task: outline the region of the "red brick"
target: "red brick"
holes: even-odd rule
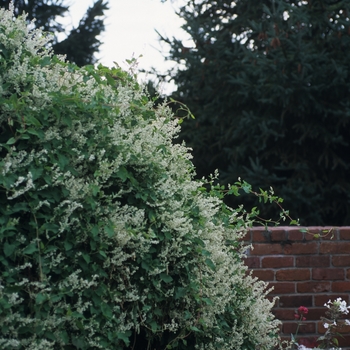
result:
[[[276,228],[273,228],[271,231],[270,237],[272,242],[281,242],[286,240],[286,234],[285,230]]]
[[[267,231],[265,227],[254,227],[250,229],[251,235],[251,241],[254,242],[267,242],[266,236],[267,236],[269,231]]]
[[[320,245],[320,253],[323,254],[350,254],[350,242],[321,242]]]
[[[315,336],[306,335],[298,337],[298,343],[299,345],[303,345],[307,348],[309,349],[313,349],[317,347],[318,343],[317,341],[318,337],[319,336]]]
[[[350,227],[340,227],[339,230],[339,236],[340,240],[350,240]]]
[[[350,255],[338,255],[336,256],[332,256],[332,262],[333,266],[341,266],[350,267]]]
[[[315,280],[343,280],[344,278],[344,269],[336,268],[316,268],[312,269],[312,279]]]
[[[316,233],[305,232],[304,235],[304,240],[307,241],[316,241],[316,242],[320,240],[313,235]]]
[[[342,294],[336,293],[338,294],[331,294],[315,295],[314,298],[314,304],[316,307],[319,306],[325,306],[323,305],[329,301],[327,300],[334,300],[339,297],[346,301],[348,304],[350,299],[350,295],[348,294]],[[334,281],[333,283],[335,283]]]
[[[331,283],[329,282],[300,282],[298,283],[297,284],[297,292],[300,293],[311,293],[330,292],[331,290]]]
[[[281,281],[294,281],[309,280],[310,278],[310,270],[308,269],[282,269],[284,270],[280,270],[276,271],[276,280]]]
[[[332,292],[350,292],[350,282],[346,281],[343,281],[339,282],[332,282]]]
[[[252,275],[257,278],[264,281],[274,281],[274,271],[270,270],[259,269],[257,270],[253,270]]]
[[[296,257],[296,267],[330,267],[330,257],[328,256],[300,256]]]
[[[350,279],[350,269],[347,269],[346,276],[347,279]]]
[[[299,242],[290,244],[284,246],[284,253],[290,255],[312,254],[316,254],[318,251],[318,244],[317,242],[297,243]]]
[[[290,307],[297,308],[300,306],[304,306],[308,307],[312,306],[312,296],[310,295],[293,295],[291,296],[281,296],[279,300],[279,303],[280,307]]]
[[[242,241],[249,242],[251,242],[251,232],[249,231],[247,231],[245,235],[242,239]]]
[[[284,309],[278,308],[274,308],[272,311],[276,318],[282,321],[283,320],[295,320],[294,316],[295,312],[295,308],[291,309],[287,309],[283,308]]]
[[[342,336],[337,338],[339,343],[339,347],[343,349],[344,350],[349,349],[350,339],[350,335],[342,335]],[[348,348],[345,348],[346,347]]]
[[[306,320],[313,320],[318,321],[323,316],[325,316],[325,312],[328,310],[322,305],[322,307],[317,308],[311,307],[313,308],[309,308],[309,312],[308,313],[305,317],[308,319]]]
[[[270,241],[269,238],[269,232],[264,230],[265,231],[254,231],[256,230],[252,231],[252,242],[263,242],[268,243]]]
[[[346,334],[342,335],[343,336],[337,338],[339,343],[339,347],[344,350],[349,349],[350,349],[349,347],[350,341],[350,335],[345,335]]]
[[[314,322],[303,322],[302,325],[301,324],[298,331],[298,335],[300,332],[301,334],[310,333],[315,333],[316,329],[316,323]],[[295,334],[298,326],[296,321],[294,322],[284,322],[282,328],[282,332],[286,334],[291,334],[291,333]]]
[[[254,268],[260,268],[260,258],[258,257],[247,257],[243,259],[244,263],[247,267],[251,269]]]
[[[300,232],[301,228],[290,228],[286,230],[287,235],[287,239],[290,241],[299,241],[303,240],[304,236],[304,235],[301,231]]]
[[[273,303],[273,307],[279,306],[277,305],[278,303],[278,298],[274,297],[276,296],[271,296],[269,294],[266,298],[272,303]]]
[[[274,290],[269,293],[273,295],[276,294],[278,295],[283,294],[294,294],[295,292],[295,283],[289,282],[270,282],[269,285],[270,287],[274,287]]]
[[[257,244],[253,244],[254,249],[249,253],[252,255],[277,255],[282,254],[282,246],[279,244],[265,244],[255,243]]]
[[[321,321],[320,320],[317,324],[317,330],[319,334],[324,334],[326,332],[326,328],[323,326],[323,322]]]
[[[294,265],[294,258],[292,257],[287,257],[281,256],[279,257],[264,257],[262,260],[262,267],[269,268],[274,268],[293,267]]]

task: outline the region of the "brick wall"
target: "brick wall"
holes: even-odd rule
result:
[[[349,304],[350,300],[350,227],[308,227],[308,231],[320,235],[324,229],[333,229],[330,235],[315,240],[311,234],[301,232],[299,227],[279,227],[271,228],[267,231],[261,227],[251,229],[247,234],[245,241],[252,244],[253,248],[247,251],[246,265],[253,270],[253,275],[269,283],[274,289],[269,296],[278,296],[279,300],[275,304],[274,313],[277,318],[283,322],[281,332],[283,338],[290,339],[290,334],[295,332],[297,324],[294,318],[295,310],[300,306],[306,306],[309,310],[305,324],[299,328],[299,337],[305,345],[309,345],[325,332],[320,317],[325,315],[326,309],[324,305],[329,299],[333,300],[340,297]],[[350,325],[341,330],[344,338],[338,337],[340,346],[344,349],[350,349]]]

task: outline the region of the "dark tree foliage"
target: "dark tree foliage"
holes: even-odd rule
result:
[[[86,13],[79,23],[78,27],[72,29],[68,34],[60,23],[58,17],[62,17],[66,15],[69,9],[64,0],[14,0],[15,14],[20,15],[24,12],[28,14],[27,20],[31,21],[34,17],[36,19],[35,24],[38,27],[43,27],[45,31],[52,32],[55,36],[52,47],[55,54],[66,54],[67,60],[81,66],[92,64],[96,62],[94,55],[99,49],[101,42],[97,39],[104,29],[103,19],[104,11],[108,9],[107,3],[102,0],[95,1],[92,7],[89,7]],[[10,0],[0,0],[0,6],[8,9]],[[68,36],[63,40],[58,42],[57,33],[64,33]]]
[[[230,1],[226,0],[204,1],[188,1],[187,6],[181,8],[179,14],[185,21],[184,27],[194,42],[193,47],[185,47],[180,40],[161,38],[170,44],[171,50],[168,58],[179,63],[181,68],[177,71],[170,73],[178,87],[172,97],[188,105],[197,120],[184,122],[182,137],[193,149],[194,160],[199,177],[213,172],[217,167],[220,171],[222,180],[233,184],[239,176],[257,189],[272,186],[277,194],[285,199],[284,206],[289,209],[293,218],[299,217],[303,225],[347,225],[350,219],[350,130],[350,40],[349,1],[321,0],[298,1],[292,0],[259,1],[247,0]],[[274,215],[274,211],[265,211],[264,215]],[[245,202],[257,206],[248,197]]]

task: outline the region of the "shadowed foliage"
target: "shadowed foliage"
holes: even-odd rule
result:
[[[194,161],[199,177],[219,169],[222,180],[232,183],[240,176],[256,188],[267,188],[271,185],[284,200],[293,217],[299,217],[304,225],[344,225],[350,221],[349,137],[350,111],[349,89],[350,50],[349,2],[329,0],[300,1],[288,0],[262,1],[240,0],[234,1],[218,0],[214,1],[191,1],[179,10],[179,15],[185,20],[184,29],[193,41],[193,45],[186,48],[180,40],[163,38],[172,47],[168,58],[179,63],[181,68],[170,73],[178,88],[172,97],[188,105],[197,120],[184,122],[182,137],[193,149]],[[270,208],[261,210],[264,216],[278,215]],[[244,202],[250,205],[259,205],[248,197]],[[242,203],[242,198],[237,198],[231,205]]]

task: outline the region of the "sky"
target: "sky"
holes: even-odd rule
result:
[[[126,59],[137,58],[138,62],[138,68],[147,70],[154,66],[159,73],[163,73],[168,69],[174,67],[174,63],[165,61],[165,53],[167,49],[166,45],[160,43],[155,29],[165,36],[186,40],[188,35],[180,28],[183,22],[176,14],[176,5],[170,0],[163,3],[159,0],[108,0],[109,10],[105,12],[106,16],[104,22],[105,26],[105,30],[100,39],[103,43],[100,47],[100,51],[96,56],[101,64],[112,67],[116,61],[122,68],[127,68]],[[67,29],[71,26],[77,26],[79,21],[85,13],[88,7],[93,4],[93,0],[71,0],[66,4],[70,4],[69,9],[70,15],[63,19]],[[161,91],[167,93],[176,88],[171,85],[164,85],[159,87]],[[148,80],[152,76],[147,76],[140,74],[139,80]],[[181,1],[177,0],[177,4]]]

